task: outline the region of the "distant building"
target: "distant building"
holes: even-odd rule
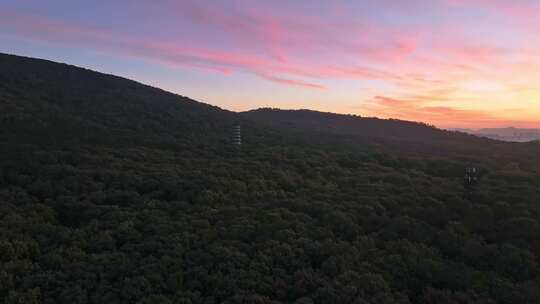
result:
[[[241,135],[241,127],[240,123],[237,122],[233,124],[232,130],[231,143],[236,146],[240,146],[242,144]]]

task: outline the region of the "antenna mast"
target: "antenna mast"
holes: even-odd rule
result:
[[[232,131],[231,142],[233,146],[237,146],[237,147],[241,146],[242,142],[241,137],[241,126],[239,122],[235,122],[232,127]]]

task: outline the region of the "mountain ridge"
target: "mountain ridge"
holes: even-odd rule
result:
[[[3,69],[0,80],[7,86],[10,81],[17,78],[17,74],[13,66],[8,63],[14,59],[20,68],[32,64],[43,65],[42,69],[52,69],[57,77],[64,77],[64,83],[73,83],[68,71],[76,69],[87,77],[81,81],[89,81],[101,74],[106,80],[101,83],[101,90],[107,90],[111,83],[118,82],[118,85],[126,85],[130,87],[144,87],[149,95],[152,91],[170,97],[166,98],[169,105],[172,100],[184,102],[184,106],[189,105],[217,112],[226,113],[230,116],[229,121],[240,119],[240,117],[261,119],[266,114],[276,114],[278,110],[280,115],[288,116],[301,114],[305,128],[312,127],[315,131],[345,135],[361,135],[365,137],[387,137],[397,139],[417,140],[409,132],[422,132],[421,136],[427,136],[435,138],[447,135],[460,136],[421,122],[393,119],[383,119],[349,114],[349,115],[305,109],[291,110],[285,110],[270,108],[263,108],[240,112],[234,112],[209,104],[200,102],[179,94],[173,93],[133,80],[64,63],[59,63],[49,60],[6,54],[0,54],[0,58]],[[321,128],[313,124],[313,119],[318,119],[335,122],[337,126]],[[299,127],[298,123],[287,121],[287,118],[280,118],[273,116],[294,127]],[[145,125],[140,125],[141,119],[139,123],[133,122],[132,128],[144,129]],[[350,125],[358,124],[358,130],[351,132]],[[383,129],[376,126],[391,126],[384,135]],[[153,106],[163,106],[163,102],[154,102]],[[142,102],[142,107],[148,108],[149,104]],[[137,103],[141,103],[141,98],[135,98]],[[11,109],[3,109],[5,113],[9,113]],[[47,89],[59,90],[53,86]],[[366,127],[372,133],[365,133]],[[72,109],[71,114],[78,113]],[[47,81],[41,81],[42,86]],[[86,104],[79,103],[78,107]],[[35,76],[40,77],[38,71]],[[92,94],[96,92],[83,92]],[[102,111],[108,111],[105,107]],[[121,111],[117,107],[115,111]],[[99,115],[94,111],[93,115]],[[227,129],[223,124],[222,128]],[[10,118],[4,117],[4,120]],[[54,75],[44,76],[49,77]]]
[[[2,112],[0,136],[13,142],[26,140],[35,143],[63,142],[67,145],[71,142],[106,141],[111,144],[132,143],[165,145],[183,147],[200,144],[205,145],[209,150],[222,149],[228,145],[231,125],[236,121],[242,121],[246,143],[257,144],[264,142],[278,144],[285,142],[292,144],[300,139],[305,143],[316,143],[328,146],[345,144],[349,146],[370,147],[436,157],[450,156],[477,162],[482,161],[482,156],[489,151],[516,150],[521,156],[511,156],[523,161],[530,159],[528,150],[537,146],[516,146],[509,148],[507,144],[458,132],[442,130],[422,123],[389,119],[370,118],[308,110],[294,111],[290,110],[260,109],[237,113],[226,110],[134,81],[65,64],[57,64],[52,61],[0,54],[0,101],[0,108]],[[16,132],[2,132],[2,130],[16,130]]]

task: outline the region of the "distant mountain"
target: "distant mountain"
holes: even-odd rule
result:
[[[508,127],[506,128],[484,128],[476,130],[472,129],[452,129],[456,131],[459,131],[478,136],[483,137],[499,140],[513,142],[525,142],[536,141],[540,140],[540,129],[534,129],[520,128]]]

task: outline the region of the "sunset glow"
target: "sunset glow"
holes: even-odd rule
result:
[[[0,52],[50,59],[126,77],[231,110],[240,111],[261,107],[298,108],[420,121],[443,127],[540,127],[540,0],[431,0],[249,1],[245,0],[227,1],[52,1],[0,0]]]

